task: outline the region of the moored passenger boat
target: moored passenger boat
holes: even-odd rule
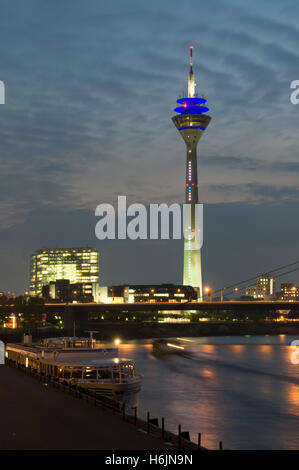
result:
[[[69,337],[67,338],[51,338],[39,343],[12,343],[6,345],[6,358],[25,368],[30,368],[41,374],[52,378],[58,381],[86,391],[91,391],[100,396],[108,397],[122,404],[134,407],[138,405],[138,394],[141,388],[142,377],[136,374],[134,360],[118,358],[118,348],[99,347],[94,339]]]

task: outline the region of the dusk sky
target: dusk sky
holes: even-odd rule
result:
[[[262,0],[247,2],[239,0],[182,1],[170,0],[145,2],[141,0],[105,2],[97,0],[73,1],[2,0],[0,10],[0,78],[6,86],[6,104],[0,106],[0,167],[1,171],[0,200],[0,291],[11,290],[20,293],[29,287],[29,256],[34,250],[45,247],[92,246],[100,251],[100,284],[182,282],[183,246],[179,241],[98,241],[94,234],[96,206],[103,202],[116,203],[117,195],[127,195],[129,203],[184,202],[185,146],[171,120],[177,97],[186,89],[188,70],[188,45],[194,44],[194,69],[198,92],[207,98],[212,120],[198,147],[198,159],[200,200],[205,204],[203,262],[204,282],[212,285],[214,289],[294,261],[298,260],[299,158],[299,107],[290,103],[290,82],[299,79],[299,4],[293,1]],[[299,283],[299,274],[295,273],[286,278]]]

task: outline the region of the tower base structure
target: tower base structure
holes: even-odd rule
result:
[[[188,241],[184,239],[184,264],[183,281],[183,285],[192,286],[197,292],[197,297],[198,301],[203,301],[202,278],[201,253],[200,249],[195,250],[193,249],[189,249]]]

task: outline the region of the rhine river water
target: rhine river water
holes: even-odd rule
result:
[[[190,431],[192,440],[196,441],[198,432],[202,433],[202,445],[208,448],[217,448],[218,442],[222,439],[224,448],[235,449],[299,449],[299,366],[291,363],[291,354],[295,351],[290,346],[291,341],[299,338],[284,335],[274,336],[212,337],[188,339],[188,348],[192,354],[190,358],[175,356],[159,359],[151,354],[152,341],[131,341],[120,346],[120,356],[135,359],[138,372],[144,375],[143,386],[140,396],[139,414],[146,416],[146,411],[150,411],[152,417],[165,417],[165,425],[168,430],[177,431],[178,424],[182,424],[182,431]]]

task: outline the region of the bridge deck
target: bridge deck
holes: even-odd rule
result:
[[[97,312],[117,312],[126,311],[130,312],[147,311],[180,311],[184,310],[191,311],[254,311],[259,310],[262,312],[272,310],[299,310],[299,301],[290,302],[284,301],[205,301],[203,302],[195,302],[169,303],[165,302],[161,303],[144,302],[138,303],[123,303],[117,304],[89,303],[65,304],[67,303],[50,303],[44,304],[41,308],[45,311],[75,311],[86,312],[90,311]]]

